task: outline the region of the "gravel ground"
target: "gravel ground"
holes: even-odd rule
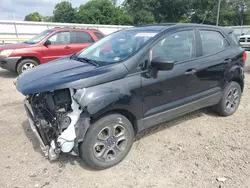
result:
[[[1,145],[0,150],[0,187],[23,188],[36,187],[53,188],[57,187],[64,188],[72,187],[101,188],[109,188],[113,187],[130,188],[180,187],[186,188],[191,187],[201,187],[205,188],[222,187],[226,187],[245,188],[250,187],[250,126],[250,58],[246,70],[246,84],[244,94],[238,110],[233,116],[225,118],[216,116],[205,109],[200,111],[195,112],[170,122],[155,127],[142,133],[134,144],[128,156],[121,163],[114,167],[107,170],[99,171],[94,171],[88,168],[76,157],[65,155],[61,156],[56,162],[50,162],[44,158],[41,152],[37,141],[30,129],[27,120],[22,101],[25,98],[17,91],[12,83],[16,75],[10,72],[0,69],[0,141]],[[219,182],[216,178],[221,178]]]

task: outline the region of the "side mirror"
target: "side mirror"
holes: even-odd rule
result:
[[[44,44],[44,46],[48,46],[51,45],[51,41],[49,40],[47,40]]]
[[[153,59],[152,58],[151,65],[151,66],[157,69],[158,70],[166,71],[168,70],[172,70],[174,66],[175,61],[167,59],[163,57],[157,57]]]
[[[242,36],[246,34],[244,33],[241,34]]]

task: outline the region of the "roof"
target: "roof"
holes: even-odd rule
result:
[[[227,28],[218,26],[202,24],[185,23],[160,23],[162,24],[157,24],[149,25],[139,26],[131,28],[128,29],[131,30],[146,30],[157,31],[161,31],[171,27],[171,28],[180,27],[200,27],[213,28],[218,29],[218,28],[223,30],[224,31],[229,33],[230,31],[231,33],[231,30]]]
[[[160,31],[166,29],[166,26],[162,26],[156,25],[149,26],[145,25],[147,26],[139,26],[126,29],[129,30],[136,30],[140,31],[141,29],[141,31],[145,30],[156,31]]]

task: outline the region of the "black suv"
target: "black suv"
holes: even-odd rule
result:
[[[37,137],[46,156],[52,160],[58,157],[61,152],[80,155],[87,164],[97,169],[104,169],[117,164],[126,156],[132,145],[135,135],[142,130],[185,114],[206,107],[213,106],[215,112],[223,116],[232,115],[238,108],[244,86],[244,64],[246,60],[246,54],[239,44],[237,39],[229,29],[205,25],[181,24],[173,25],[159,25],[129,28],[112,34],[95,43],[83,51],[34,68],[25,72],[16,79],[15,83],[17,88],[22,94],[26,95],[25,104],[31,127]]]

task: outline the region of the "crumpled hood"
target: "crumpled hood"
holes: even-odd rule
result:
[[[25,95],[54,90],[66,88],[74,88],[78,89],[93,85],[99,84],[110,80],[117,79],[124,76],[127,72],[127,70],[123,64],[118,67],[114,65],[112,66],[107,66],[97,67],[87,63],[85,63],[70,59],[67,55],[66,57],[58,59],[42,65],[36,67],[25,72],[18,77],[15,83],[17,88],[21,93]]]

